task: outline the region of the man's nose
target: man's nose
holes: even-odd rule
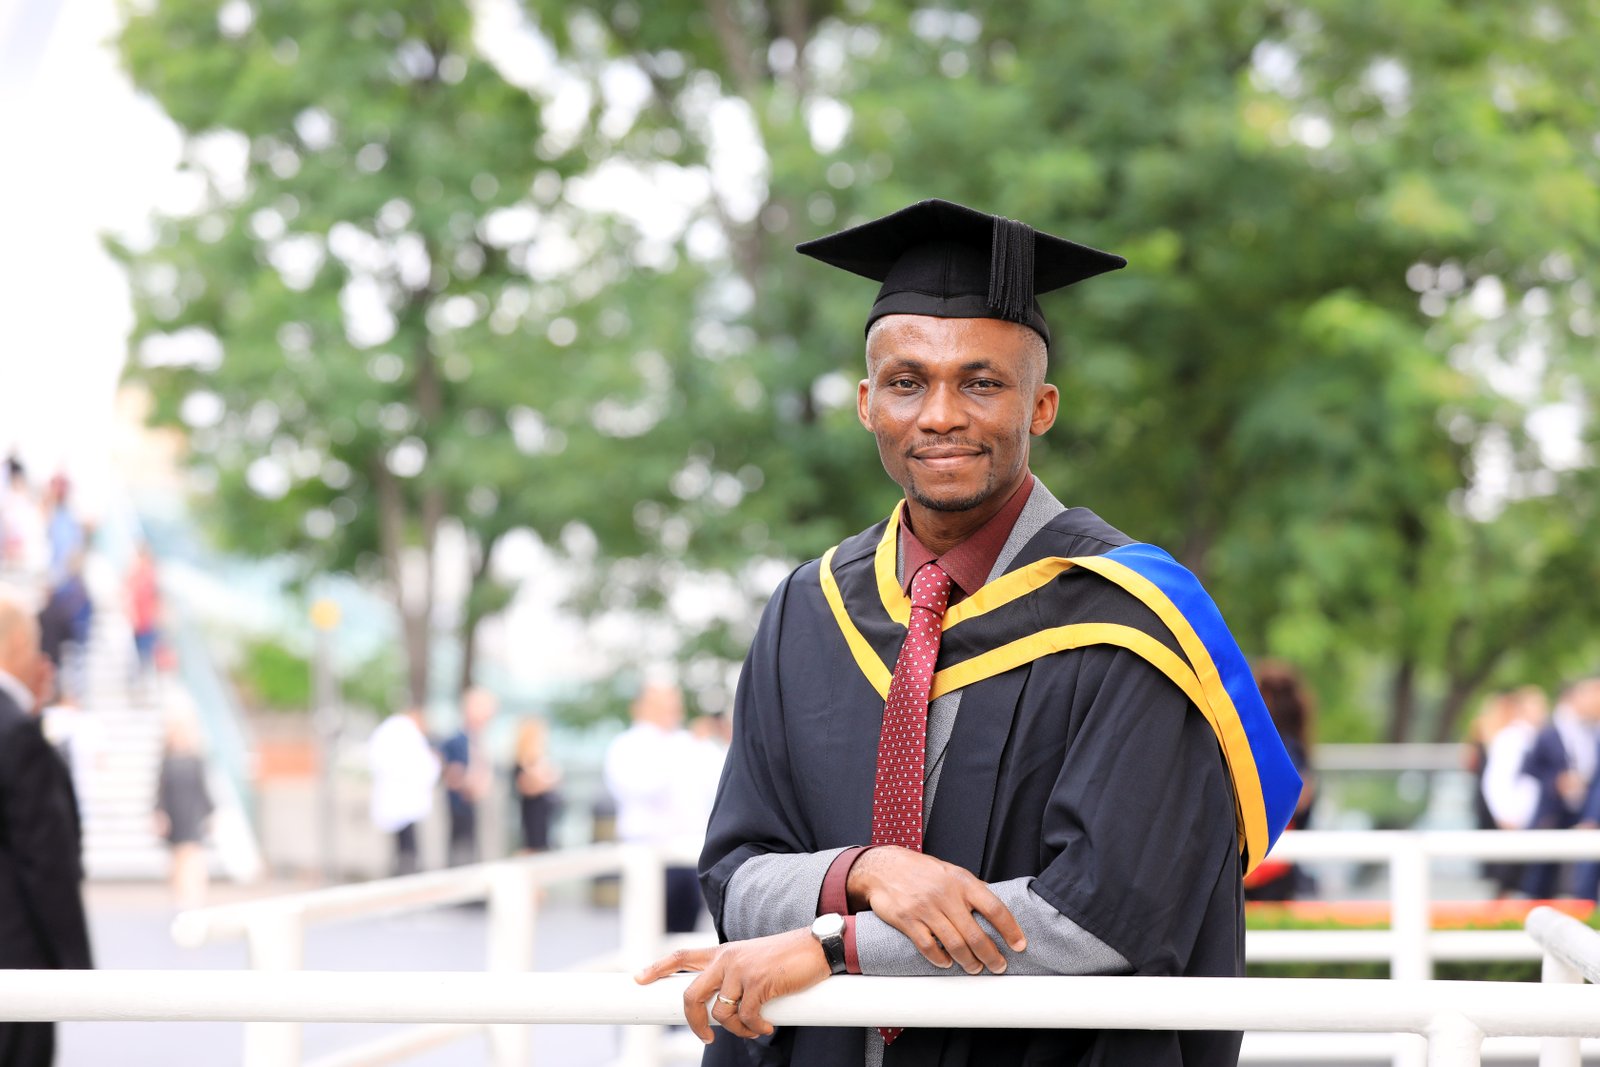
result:
[[[953,387],[936,385],[929,388],[919,411],[918,428],[929,433],[944,434],[964,426],[967,420],[959,390]]]

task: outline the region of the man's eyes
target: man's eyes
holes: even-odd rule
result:
[[[1004,383],[998,380],[985,378],[977,378],[964,383],[963,388],[974,389],[980,391],[994,391],[1005,388]],[[898,390],[912,390],[922,388],[924,383],[919,379],[903,376],[890,379],[886,382],[887,387]]]

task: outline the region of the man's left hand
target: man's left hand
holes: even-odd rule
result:
[[[712,1001],[710,1016],[736,1037],[749,1038],[772,1033],[773,1028],[761,1015],[761,1007],[771,999],[807,989],[830,976],[831,970],[821,946],[808,930],[802,929],[774,935],[722,944],[714,947],[680,950],[658,960],[636,974],[634,979],[642,985],[681,971],[701,972],[682,994],[686,1023],[703,1042],[710,1044],[714,1035],[707,1014],[707,1001]]]

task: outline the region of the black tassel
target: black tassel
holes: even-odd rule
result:
[[[996,216],[993,223],[988,304],[1006,320],[1022,323],[1029,321],[1034,299],[1034,276],[1035,232],[1028,224]]]

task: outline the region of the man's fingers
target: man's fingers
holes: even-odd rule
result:
[[[964,939],[966,945],[976,958],[981,966],[996,974],[1004,973],[1007,965],[1007,961],[1000,947],[986,929],[980,925],[973,913],[969,912],[957,923],[960,934]]]
[[[730,973],[724,972],[720,988],[716,992],[712,999],[711,1016],[730,1033],[741,1038],[748,1038],[756,1036],[754,1031],[742,1020],[742,999],[746,995],[740,982]]]
[[[719,964],[706,969],[686,988],[682,998],[685,1018],[690,1028],[703,1043],[711,1043],[714,1037],[707,1010],[707,1001],[711,999],[720,985],[724,968]]]
[[[969,898],[972,907],[988,921],[1011,948],[1019,952],[1026,949],[1026,938],[1018,922],[1000,898],[985,884],[978,882],[976,888]]]
[[[773,1028],[761,1015],[761,1009],[764,1005],[766,998],[762,985],[758,985],[745,988],[738,1009],[738,1020],[749,1033],[742,1036],[757,1036],[771,1033]]]
[[[926,924],[917,923],[909,929],[901,928],[901,932],[909,938],[924,957],[936,966],[943,968],[951,967],[953,960]]]
[[[680,949],[651,963],[637,972],[634,977],[639,984],[648,984],[663,977],[683,971],[703,971],[716,948],[698,948],[696,949]]]
[[[964,933],[948,918],[942,914],[936,914],[930,918],[928,926],[953,961],[969,974],[980,973],[984,965],[973,952]],[[967,923],[974,925],[968,915]]]

